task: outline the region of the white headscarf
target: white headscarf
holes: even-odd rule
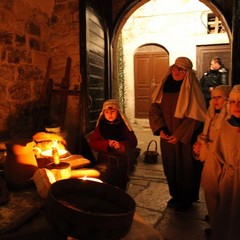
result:
[[[234,85],[231,92],[230,91],[229,99],[234,99],[235,98],[240,99],[240,84],[236,84],[238,85]]]
[[[97,127],[99,123],[104,114],[104,110],[106,110],[110,108],[116,109],[119,113],[121,116],[121,117],[129,130],[129,131],[133,131],[130,125],[125,116],[121,111],[118,103],[116,99],[110,99],[106,100],[103,104],[103,107],[96,124]]]
[[[211,93],[212,97],[215,96],[220,96],[224,97],[226,101],[225,102],[221,110],[217,119],[216,119],[214,124],[216,129],[219,129],[224,118],[227,117],[228,113],[227,112],[227,101],[229,97],[229,94],[232,88],[231,86],[227,85],[220,85],[213,89]],[[215,108],[212,100],[210,100],[210,104],[208,109],[207,116],[206,120],[204,124],[203,135],[208,135],[208,133],[210,126],[212,120],[215,114]]]
[[[235,99],[240,100],[240,84],[236,84],[238,85],[234,85],[229,95],[229,100],[237,100]],[[230,104],[228,100],[227,108],[228,114],[229,119],[231,117],[230,108]]]
[[[157,87],[152,96],[152,102],[161,103],[162,98],[163,94],[163,87],[167,77],[171,74],[173,66],[176,65],[185,69],[186,69],[186,74],[183,80],[180,91],[176,108],[174,117],[181,118],[185,117],[204,122],[206,115],[206,110],[207,112],[205,101],[203,97],[200,84],[196,76],[196,72],[192,68],[192,64],[191,60],[185,57],[180,57],[175,60],[175,64],[170,66],[166,74],[162,80]]]

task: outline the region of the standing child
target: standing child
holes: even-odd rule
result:
[[[240,85],[235,85],[229,95],[229,110],[230,114],[229,118],[224,120],[220,131],[213,144],[213,149],[214,159],[213,157],[214,166],[211,170],[211,174],[215,177],[217,183],[216,192],[217,205],[212,224],[212,240],[234,240],[239,239],[240,233],[240,190],[239,192],[240,186]],[[209,184],[213,184],[210,181]]]
[[[205,120],[203,132],[198,136],[198,141],[194,144],[193,151],[197,159],[205,163],[202,172],[201,185],[204,189],[206,205],[207,205],[208,215],[210,223],[210,227],[215,212],[216,206],[217,201],[214,193],[216,189],[216,185],[214,180],[215,178],[212,172],[213,165],[212,156],[210,153],[211,148],[216,136],[221,129],[221,125],[223,121],[227,116],[227,107],[226,107],[229,95],[232,88],[228,85],[220,85],[212,90],[211,95],[210,105],[208,109],[206,120]],[[209,235],[211,234],[211,227],[204,230],[206,234]],[[208,183],[211,182],[211,184]]]
[[[98,123],[97,121],[96,127],[90,138],[89,144],[94,151],[98,152],[96,167],[100,172],[101,176],[101,180],[105,182],[116,186],[124,190],[128,189],[127,188],[127,184],[129,180],[128,176],[130,164],[132,160],[131,157],[134,156],[134,151],[137,145],[137,139],[134,132],[124,116],[121,112],[118,103],[115,99],[110,99],[104,102],[102,111],[99,116]]]

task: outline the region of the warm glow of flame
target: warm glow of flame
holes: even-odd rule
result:
[[[86,180],[93,181],[101,183],[104,183],[99,179],[85,176],[79,179]]]
[[[46,150],[41,152],[41,155],[44,157],[52,157],[52,149],[48,150]],[[60,157],[61,157],[67,154],[69,152],[67,150],[63,149],[57,149]]]
[[[53,144],[52,148],[57,148],[57,145],[58,141],[56,140],[52,140]]]

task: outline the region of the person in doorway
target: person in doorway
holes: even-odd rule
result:
[[[191,60],[186,57],[180,57],[176,59],[174,64],[170,66],[166,75],[159,84],[152,97],[152,103],[149,112],[149,121],[153,134],[160,136],[160,143],[164,172],[168,181],[169,191],[172,198],[168,201],[167,206],[175,208],[175,212],[183,212],[189,209],[192,205],[192,203],[198,201],[199,197],[199,190],[202,164],[193,158],[192,149],[198,135],[202,130],[203,124],[206,114],[206,108],[200,85],[195,72],[192,68],[193,66]]]
[[[240,208],[240,167],[239,169],[240,163],[240,85],[235,85],[229,95],[229,117],[224,120],[220,130],[214,141],[212,146],[213,164],[211,169],[209,169],[209,174],[212,174],[215,186],[213,190],[212,196],[215,196],[217,203],[215,212],[212,220],[212,229],[211,240],[234,240],[239,239],[240,233],[240,214],[239,216]],[[212,181],[207,183],[211,186]]]
[[[203,187],[205,195],[205,199],[208,212],[208,214],[205,219],[208,220],[211,225],[216,207],[216,201],[214,193],[216,188],[216,183],[214,183],[215,176],[210,173],[213,167],[212,162],[212,155],[209,153],[215,138],[221,127],[222,122],[226,118],[228,114],[227,109],[227,103],[230,92],[232,88],[228,85],[218,85],[211,93],[212,98],[210,104],[205,122],[203,131],[198,137],[197,141],[193,147],[193,151],[197,159],[198,159],[204,163],[204,166],[202,171],[201,182],[201,186]],[[211,233],[211,228],[205,228],[205,234],[209,236]]]
[[[105,182],[113,185],[125,190],[127,189],[128,181],[129,168],[133,157],[135,156],[134,152],[136,148],[138,142],[136,136],[129,123],[124,115],[120,110],[118,102],[114,99],[110,99],[105,101],[103,105],[102,111],[99,116],[96,127],[89,140],[89,144],[94,151],[98,152],[96,167],[100,172],[100,176],[101,180]]]
[[[224,66],[220,57],[213,57],[210,62],[210,69],[206,72],[203,75],[200,80],[200,85],[201,83],[202,90],[206,104],[207,108],[209,107],[209,102],[211,99],[211,92],[216,86],[221,85],[228,85],[228,71]]]

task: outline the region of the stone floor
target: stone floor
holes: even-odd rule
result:
[[[207,213],[203,192],[200,193],[200,200],[196,203],[195,203],[191,209],[184,213],[176,214],[173,209],[166,208],[166,204],[170,197],[168,190],[168,186],[163,172],[163,168],[161,162],[161,155],[159,155],[158,162],[155,164],[148,164],[144,162],[144,153],[147,149],[148,143],[152,140],[156,140],[158,144],[157,149],[160,154],[159,137],[153,136],[148,124],[148,121],[139,121],[135,124],[131,124],[138,139],[138,146],[141,150],[137,165],[136,170],[132,172],[130,177],[131,179],[128,190],[128,193],[135,199],[137,207],[136,212],[142,217],[154,228],[160,233],[160,239],[167,240],[203,240],[208,239],[204,234],[204,229],[209,227],[207,222],[205,220],[205,216]],[[149,150],[155,150],[155,145],[151,144]]]

